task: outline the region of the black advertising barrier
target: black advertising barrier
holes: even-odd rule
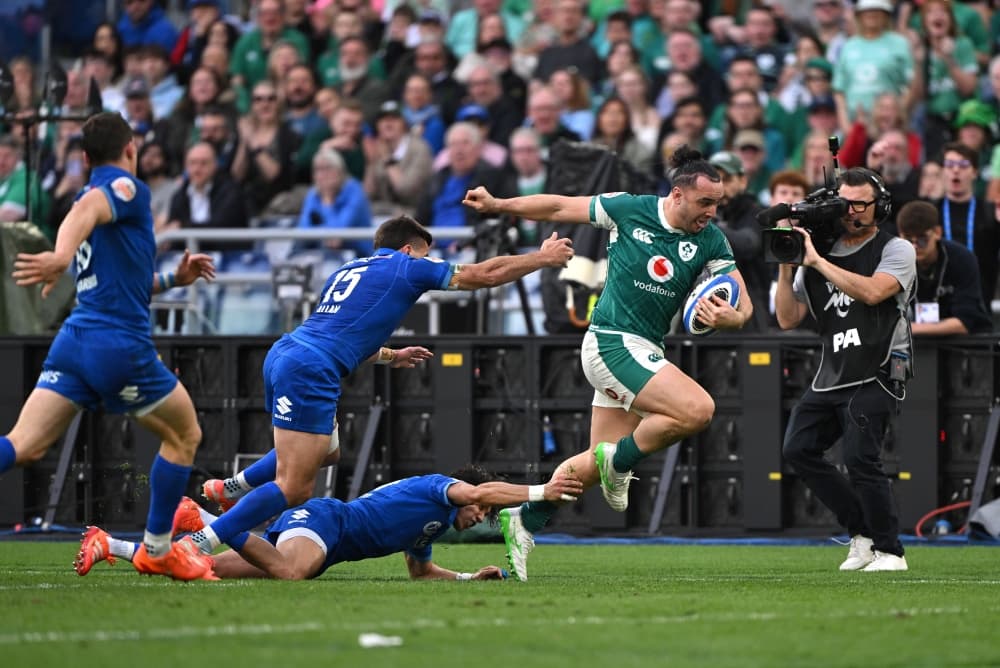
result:
[[[424,344],[436,354],[425,367],[406,371],[367,365],[345,380],[338,415],[343,456],[332,493],[341,498],[406,475],[449,471],[472,461],[518,482],[543,482],[562,460],[588,447],[592,392],[579,365],[580,337],[446,337],[398,339],[392,345]],[[704,535],[819,534],[838,530],[834,519],[781,459],[781,441],[789,412],[810,381],[820,358],[817,339],[803,336],[716,336],[704,338],[672,337],[665,342],[666,357],[700,383],[716,400],[716,415],[707,430],[678,444],[670,457],[663,451],[639,463],[627,513],[613,513],[593,490],[555,516],[552,529],[581,534],[595,533]],[[994,448],[983,462],[984,442],[997,434],[987,427],[998,396],[997,339],[987,336],[917,341],[914,376],[907,388],[907,398],[887,434],[883,457],[899,505],[903,530],[912,531],[920,518],[938,507],[977,499],[982,505],[1000,496],[1000,464]],[[35,466],[0,477],[0,527],[50,516],[55,523],[139,530],[146,512],[148,464],[157,444],[145,430],[118,417],[86,413],[74,442],[63,448],[61,441]],[[273,339],[228,337],[162,337],[155,339],[163,361],[182,379],[197,407],[204,435],[188,492],[194,495],[205,478],[232,475],[239,454],[241,467],[271,447],[270,416],[263,406],[262,361]],[[50,342],[48,337],[0,338],[0,365],[9,381],[0,385],[0,430],[9,430],[40,369]],[[829,454],[837,462],[838,445]]]

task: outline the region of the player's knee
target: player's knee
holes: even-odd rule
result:
[[[309,574],[304,569],[288,564],[283,563],[272,568],[271,573],[273,578],[283,580],[304,580],[308,578]]]
[[[685,421],[686,430],[690,434],[699,433],[708,427],[714,416],[715,408],[715,401],[708,395],[706,394],[701,397],[692,399],[688,408],[685,412]]]
[[[203,433],[198,422],[192,422],[190,425],[178,432],[175,447],[183,454],[193,458],[203,438]]]

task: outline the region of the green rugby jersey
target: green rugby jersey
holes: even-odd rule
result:
[[[594,331],[614,331],[635,334],[659,344],[669,330],[672,319],[681,308],[703,270],[713,275],[727,273],[736,268],[731,248],[722,231],[713,222],[694,235],[670,227],[664,213],[661,198],[657,196],[611,193],[592,197],[589,209],[590,223],[596,227],[611,230],[608,251],[608,279],[592,314],[591,327]]]

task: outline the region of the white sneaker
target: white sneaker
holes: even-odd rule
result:
[[[872,563],[876,558],[876,554],[873,550],[873,542],[870,538],[860,535],[856,535],[851,538],[849,552],[846,560],[840,565],[839,570],[844,571],[853,571],[862,569]]]
[[[631,471],[619,472],[613,467],[613,459],[617,448],[617,444],[605,442],[600,442],[595,449],[595,456],[603,495],[610,507],[617,512],[624,512],[628,505],[628,492],[630,481],[636,479]]]
[[[879,551],[875,551],[873,560],[862,570],[866,572],[895,571],[908,571],[908,566],[905,557]]]
[[[534,547],[534,542],[532,534],[526,530],[520,517],[520,507],[503,509],[499,513],[499,517],[501,530],[507,550],[508,565],[511,573],[521,581],[527,580],[527,571],[526,566],[527,556]]]

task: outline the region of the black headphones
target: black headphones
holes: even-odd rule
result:
[[[872,187],[875,195],[874,214],[874,223],[879,223],[888,219],[892,212],[892,201],[890,192],[887,189],[881,177],[875,172],[866,168],[857,168],[864,173]]]

